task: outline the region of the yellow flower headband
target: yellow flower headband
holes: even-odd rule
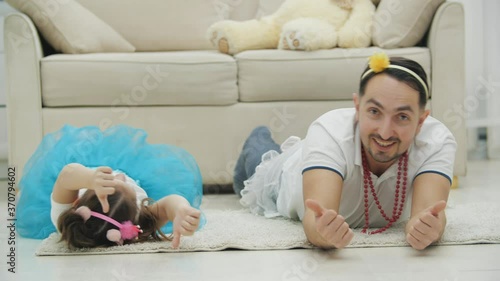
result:
[[[428,97],[428,89],[426,84],[419,75],[418,75],[413,71],[405,67],[397,65],[391,64],[388,56],[384,53],[375,53],[370,57],[369,61],[369,65],[370,69],[369,69],[362,75],[361,80],[362,80],[368,75],[373,72],[374,73],[378,73],[383,71],[388,68],[398,69],[406,72],[411,75],[420,82],[424,89],[427,97]]]

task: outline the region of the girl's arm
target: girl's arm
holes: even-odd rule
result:
[[[67,165],[61,170],[55,183],[53,189],[52,197],[55,202],[63,204],[73,203],[78,197],[78,191],[83,188],[91,189],[94,190],[103,208],[103,212],[107,213],[109,209],[109,205],[107,201],[107,196],[114,193],[114,187],[121,182],[115,178],[110,167],[100,167],[94,170],[88,168],[78,163],[72,163]]]
[[[170,195],[161,199],[152,205],[151,209],[153,213],[157,218],[160,225],[164,225],[169,221],[173,221],[173,238],[172,245],[175,249],[180,245],[180,235],[193,235],[200,223],[201,211],[192,207],[188,201],[184,197],[177,195]]]

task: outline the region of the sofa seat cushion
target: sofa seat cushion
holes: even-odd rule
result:
[[[160,105],[225,105],[237,103],[238,97],[236,61],[230,56],[211,51],[192,51],[137,53],[128,54],[110,53],[72,55],[58,54],[43,58],[41,62],[41,77],[42,99],[44,107],[80,106],[137,106]]]
[[[353,92],[358,92],[360,76],[367,65],[367,58],[373,53],[382,50],[376,47],[359,49],[335,49],[306,52],[278,50],[270,50],[248,51],[240,53],[235,56],[238,67],[238,80],[240,95],[240,101],[245,102],[319,100],[351,100]],[[420,47],[384,50],[389,56],[401,56],[416,60],[424,67],[430,80],[430,69],[431,61],[429,48]]]

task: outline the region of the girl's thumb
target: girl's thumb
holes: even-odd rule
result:
[[[177,249],[178,248],[180,244],[180,240],[181,236],[180,232],[174,230],[172,243],[172,247],[175,249]]]

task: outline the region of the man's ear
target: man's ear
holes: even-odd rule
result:
[[[356,113],[355,118],[357,122],[359,118],[359,94],[355,93],[353,93],[353,100],[356,111]]]
[[[425,120],[429,115],[430,114],[430,110],[426,109],[419,117],[417,129],[416,134],[418,134],[419,133],[422,126]]]

